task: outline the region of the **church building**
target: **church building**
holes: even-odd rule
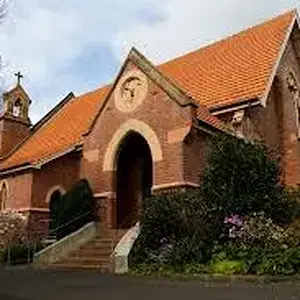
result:
[[[39,221],[47,225],[52,202],[81,179],[87,179],[92,188],[102,226],[106,228],[128,228],[137,221],[141,199],[149,194],[199,187],[199,176],[205,167],[209,141],[214,134],[233,134],[241,138],[263,140],[270,147],[280,150],[285,185],[294,186],[300,185],[300,31],[297,12],[293,10],[227,38],[156,66],[134,48],[129,53],[113,83],[79,96],[70,93],[36,124],[32,125],[28,115],[32,101],[20,83],[20,73],[17,85],[11,90],[3,94],[3,111],[0,117],[0,210],[16,210],[28,216],[28,226],[35,226]]]

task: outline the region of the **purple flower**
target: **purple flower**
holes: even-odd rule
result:
[[[224,221],[225,224],[229,224],[234,225],[239,227],[243,226],[245,218],[243,216],[235,215],[237,214],[234,214],[230,215],[231,216],[225,218]]]

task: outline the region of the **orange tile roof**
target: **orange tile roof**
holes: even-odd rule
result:
[[[89,93],[72,99],[61,109],[49,120],[28,138],[23,145],[16,150],[12,155],[1,164],[1,169],[5,169],[10,167],[27,163],[34,163],[66,150],[82,141],[82,134],[87,131],[91,123],[98,111],[107,92],[108,94],[109,86],[105,87]]]
[[[158,69],[197,101],[209,107],[227,104],[231,102],[259,97],[264,94],[268,80],[289,26],[296,12],[290,12],[272,20],[212,45],[180,57],[158,66]],[[14,153],[0,164],[1,170],[29,163],[35,163],[63,152],[82,141],[82,136],[89,128],[111,86],[107,86],[70,100],[45,123],[32,134]],[[218,129],[224,130],[225,126],[220,120],[210,114],[207,108],[200,105],[198,109],[198,118]]]
[[[226,105],[243,100],[249,100],[255,98],[262,98],[266,90],[267,84],[289,28],[296,14],[295,10],[279,16],[268,21],[213,44],[167,62],[159,66],[160,71],[171,79],[189,95],[202,104],[210,108]]]

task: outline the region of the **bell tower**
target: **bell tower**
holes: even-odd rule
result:
[[[19,72],[14,75],[17,77],[17,83],[15,87],[9,91],[4,93],[2,97],[3,103],[3,110],[0,116],[0,158],[6,155],[16,146],[29,135],[31,124],[28,114],[31,101],[28,95],[22,86],[20,81],[24,76]]]

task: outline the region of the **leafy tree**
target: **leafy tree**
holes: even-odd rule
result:
[[[267,216],[278,222],[289,222],[295,211],[295,208],[300,206],[296,202],[290,201],[289,196],[280,180],[281,174],[279,161],[279,157],[276,152],[269,149],[262,143],[253,143],[227,136],[217,136],[212,140],[211,149],[208,160],[208,166],[201,180],[201,188],[203,196],[208,206],[216,206],[220,208],[225,215],[236,214],[245,216],[251,213],[263,211]]]

